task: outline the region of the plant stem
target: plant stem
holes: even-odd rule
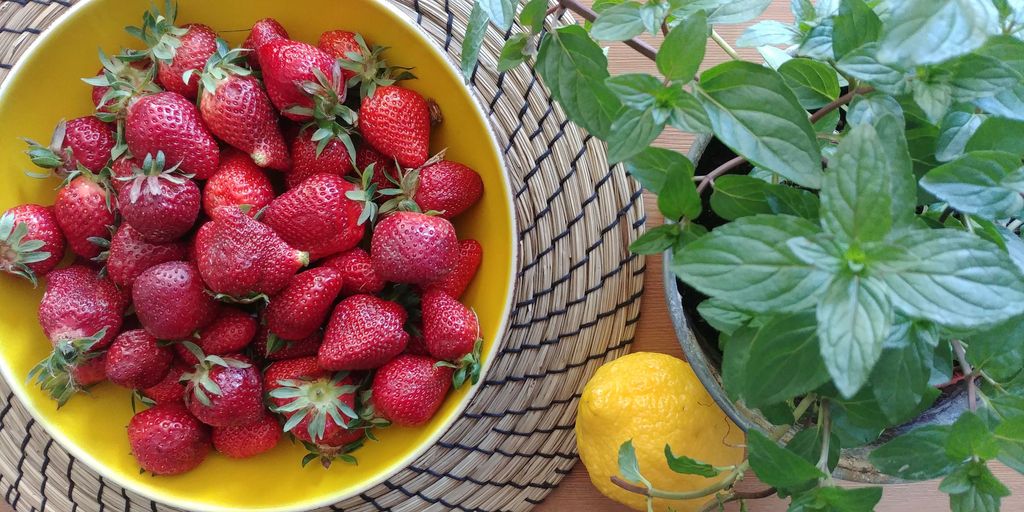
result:
[[[711,33],[711,39],[724,51],[734,60],[742,60],[739,54],[732,47],[717,31],[712,28]]]
[[[829,454],[831,435],[831,425],[830,410],[827,406],[827,399],[823,399],[821,408],[819,412],[819,418],[821,421],[821,431],[822,441],[821,445],[822,447],[817,466],[824,474],[828,475],[825,479],[826,485],[832,485],[831,473],[829,469]]]
[[[592,23],[597,18],[597,13],[577,0],[559,0],[558,6],[563,7],[577,14]],[[656,59],[657,50],[643,41],[634,38],[623,41],[622,42],[635,50],[652,61]]]
[[[968,398],[969,408],[972,412],[977,410],[977,397],[976,380],[977,376],[966,358],[966,353],[961,341],[957,339],[953,339],[950,343],[956,356],[966,380],[968,388]]]
[[[726,478],[715,484],[696,491],[678,492],[663,491],[658,489],[651,489],[630,483],[616,476],[611,477],[611,482],[623,489],[643,496],[673,500],[683,500],[699,498],[711,495],[728,488],[734,483],[739,480],[749,467],[749,461],[744,461],[735,468]]]
[[[808,394],[802,398],[795,408],[793,412],[794,423],[799,421],[813,403],[815,399],[815,394]]]
[[[742,165],[747,162],[746,157],[738,156],[721,165],[706,175],[703,176],[697,187],[698,194],[702,192],[718,177],[727,173],[731,170]]]

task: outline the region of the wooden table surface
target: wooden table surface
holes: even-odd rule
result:
[[[633,351],[661,352],[684,357],[676,340],[664,297],[662,274],[662,258],[657,256],[648,258],[641,317],[638,326]],[[540,512],[562,512],[575,511],[598,512],[622,512],[630,509],[600,495],[591,484],[584,466],[579,462],[576,467],[535,511]],[[910,510],[926,512],[948,510],[948,497],[938,491],[938,481],[887,486],[877,511],[882,512],[904,512]],[[613,45],[609,53],[610,66],[613,74],[636,72],[656,73],[656,68],[633,50],[621,45]],[[1003,466],[994,468],[995,474],[1009,486],[1015,495],[1003,501],[1002,511],[1024,511],[1024,477]],[[683,151],[689,149],[691,138],[669,128],[656,145]],[[755,512],[781,512],[786,510],[786,501],[773,498],[748,502],[748,509]],[[792,20],[788,0],[775,0],[761,19]],[[647,194],[645,200],[649,228],[660,225],[662,221],[653,196]],[[716,46],[708,44],[705,68],[727,60],[728,56]],[[745,26],[719,26],[719,30],[729,42],[734,42]],[[758,53],[752,49],[743,49],[739,52],[747,59],[759,59]],[[764,487],[755,481],[747,481],[743,487],[752,489]],[[734,512],[739,508],[733,503],[725,509]],[[593,0],[583,0],[588,4]]]

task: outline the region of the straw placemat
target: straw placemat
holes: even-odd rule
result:
[[[599,365],[628,351],[638,317],[645,260],[627,252],[628,243],[637,237],[644,221],[640,191],[619,168],[608,168],[602,144],[567,121],[562,111],[553,104],[535,72],[524,67],[504,74],[496,71],[502,39],[490,29],[472,84],[493,122],[509,169],[520,233],[521,259],[508,331],[488,375],[463,415],[432,449],[384,484],[326,510],[464,510],[526,510],[543,499],[577,461],[573,426],[580,390]],[[104,480],[57,445],[15,399],[5,382],[0,382],[0,490],[17,511],[172,510]],[[0,0],[0,81],[36,36],[71,6],[73,1]],[[397,5],[457,61],[471,5],[467,0],[401,0]]]

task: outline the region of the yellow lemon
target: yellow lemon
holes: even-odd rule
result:
[[[668,491],[698,490],[713,484],[726,475],[710,478],[675,473],[668,467],[665,456],[665,444],[670,445],[675,455],[684,455],[715,466],[735,465],[743,461],[743,433],[714,402],[686,362],[665,354],[639,352],[628,355],[603,365],[586,385],[580,401],[576,426],[577,442],[581,459],[587,468],[592,482],[601,493],[636,510],[646,510],[645,497],[620,488],[611,482],[611,477],[619,474],[617,459],[620,445],[632,439],[641,473],[656,488]],[[655,499],[655,510],[662,511],[692,512],[700,509],[709,498],[681,501]]]

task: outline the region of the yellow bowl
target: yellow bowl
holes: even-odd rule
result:
[[[358,466],[336,463],[328,471],[315,464],[300,468],[303,449],[284,440],[273,452],[240,462],[213,453],[196,471],[172,477],[141,476],[130,452],[124,429],[132,415],[128,391],[106,382],[94,388],[90,395],[76,396],[62,409],[25,380],[28,370],[51,349],[36,320],[36,308],[43,291],[7,275],[0,280],[0,370],[16,394],[48,432],[73,455],[110,480],[150,498],[188,510],[232,511],[267,510],[302,510],[337,502],[376,485],[406,466],[433,444],[460,414],[476,389],[468,386],[450,395],[433,420],[421,429],[391,428],[379,432],[380,442],[369,442],[357,452]],[[468,164],[482,175],[486,191],[481,202],[457,220],[460,237],[477,239],[485,249],[481,269],[464,300],[479,313],[484,341],[485,368],[494,358],[509,309],[516,251],[510,191],[497,144],[480,106],[465,87],[452,64],[415,25],[393,7],[379,0],[303,0],[295,3],[276,0],[180,1],[178,23],[195,22],[210,25],[232,44],[239,45],[256,19],[277,18],[295,39],[315,43],[322,31],[342,28],[362,33],[370,42],[392,47],[386,54],[392,63],[414,67],[418,79],[403,84],[438,102],[446,121],[432,133],[432,152],[447,147],[449,158]],[[90,88],[79,80],[98,70],[97,48],[113,53],[121,47],[139,47],[122,27],[138,24],[149,0],[89,0],[79,3],[37,40],[0,88],[0,165],[7,177],[0,191],[0,211],[24,202],[53,203],[57,180],[34,180],[22,173],[31,166],[19,136],[46,142],[59,119],[91,114]]]

